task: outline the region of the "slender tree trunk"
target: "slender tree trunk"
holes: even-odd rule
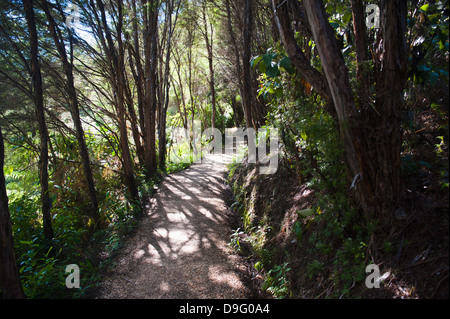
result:
[[[41,200],[43,219],[43,227],[45,236],[48,240],[53,238],[53,231],[51,219],[51,202],[48,183],[48,134],[46,125],[45,116],[43,97],[42,80],[39,60],[38,57],[38,41],[34,15],[32,0],[24,0],[23,2],[28,28],[31,53],[31,68],[37,119],[39,128],[40,140],[40,150],[39,171],[41,191]]]
[[[118,52],[117,75],[117,86],[118,92],[117,97],[118,105],[118,117],[120,136],[120,142],[122,151],[125,177],[131,197],[135,202],[139,202],[139,194],[133,168],[133,162],[131,156],[128,139],[128,132],[126,122],[126,112],[125,105],[126,91],[125,66],[124,61],[125,49],[123,45],[121,30],[122,30],[123,18],[123,13],[122,0],[118,0],[118,19],[117,32]],[[112,42],[109,44],[114,48]],[[111,38],[110,34],[108,37]]]
[[[0,128],[0,287],[4,298],[11,299],[25,298],[21,283],[14,251],[14,242],[13,238],[10,214],[8,206],[8,201],[5,182],[4,171],[4,146],[2,133]]]
[[[369,103],[369,90],[371,83],[371,71],[366,63],[368,60],[367,35],[364,13],[364,6],[362,0],[351,0],[353,20],[353,29],[355,36],[355,47],[357,66],[356,76],[358,81],[358,89],[357,87],[358,98],[357,102],[360,108],[367,108]]]
[[[343,142],[347,167],[350,180],[358,181],[358,178],[367,178],[362,176],[362,170],[360,158],[360,154],[356,152],[354,142],[359,130],[359,125],[357,117],[357,110],[354,103],[353,94],[349,82],[348,72],[341,52],[339,48],[333,31],[329,23],[322,1],[304,0],[304,5],[316,45],[318,49],[322,65],[333,100],[337,115],[339,124],[341,138]],[[358,192],[358,196],[363,206],[368,206],[370,201],[365,190],[361,187],[357,187]]]
[[[194,137],[194,126],[195,116],[194,93],[193,69],[193,43],[195,34],[194,33],[194,28],[187,28],[188,36],[188,47],[187,52],[188,68],[187,73],[188,71],[188,79],[189,103],[191,114],[191,125],[192,133],[189,137],[190,145],[190,149],[194,151],[194,154],[197,154],[197,150],[196,145],[193,141]]]
[[[144,143],[145,147],[146,172],[148,178],[153,177],[157,170],[156,147],[156,128],[157,90],[157,59],[158,35],[157,24],[158,14],[156,1],[152,0],[149,1],[143,0],[144,10],[144,44],[145,66],[145,96],[144,111],[145,133]]]
[[[159,166],[162,171],[165,171],[166,167],[167,143],[166,130],[166,126],[167,112],[169,104],[169,97],[170,83],[169,79],[170,75],[170,62],[172,46],[172,38],[176,23],[181,2],[179,0],[177,7],[175,15],[175,21],[176,22],[172,23],[172,17],[174,9],[174,0],[170,0],[166,3],[169,5],[167,20],[168,18],[167,39],[166,50],[165,67],[163,84],[164,92],[164,104],[160,103],[161,108],[160,112],[159,121]]]
[[[181,103],[183,106],[182,116],[183,126],[186,131],[188,127],[187,108],[184,93],[184,89],[182,77],[181,72],[181,55],[178,55],[175,59],[177,76],[178,78],[178,85],[180,89],[180,95]]]
[[[251,40],[253,25],[253,17],[252,0],[244,0],[243,21],[243,28],[242,32],[243,44],[243,94],[242,98],[243,102],[245,118],[247,123],[247,127],[253,127],[255,130],[257,127],[254,118],[253,103],[252,99],[251,82],[250,62],[251,56]]]
[[[234,53],[234,57],[235,75],[238,81],[239,90],[241,97],[245,94],[244,93],[242,78],[242,71],[240,58],[238,46],[236,40],[235,32],[233,30],[231,11],[230,0],[225,0],[226,11],[227,19],[227,26],[230,38],[231,43]],[[244,111],[243,106],[240,113],[236,110],[238,108],[234,109],[234,113],[236,116],[236,125],[239,126],[239,121],[242,117],[242,111]],[[236,106],[236,97],[233,97],[232,106]]]
[[[144,155],[144,151],[143,146],[141,142],[141,136],[138,127],[139,127],[137,114],[136,113],[128,80],[124,78],[125,84],[124,82],[124,87],[125,99],[128,112],[128,116],[130,121],[130,126],[132,134],[133,139],[136,147],[136,153],[140,164],[145,164]]]
[[[214,130],[216,121],[216,100],[215,83],[214,76],[215,76],[213,60],[213,31],[212,24],[207,21],[206,12],[207,6],[205,0],[202,4],[202,15],[204,26],[202,31],[205,42],[206,47],[208,56],[209,74],[209,83],[211,94],[212,104],[212,118],[211,120],[212,122],[211,126]],[[208,32],[208,24],[210,27],[210,32]],[[210,37],[211,34],[211,39]]]
[[[139,202],[139,194],[133,168],[133,163],[131,158],[131,154],[128,141],[128,135],[126,123],[125,98],[125,83],[124,50],[121,33],[123,22],[123,15],[122,0],[117,1],[118,8],[117,33],[118,48],[116,52],[113,39],[107,23],[104,5],[101,0],[97,0],[97,5],[101,15],[101,23],[105,32],[106,42],[102,39],[102,44],[108,56],[111,61],[110,65],[112,77],[111,80],[116,108],[119,127],[119,133],[124,175],[124,181],[128,188],[132,201]]]
[[[295,36],[294,32],[290,26],[287,3],[282,0],[272,0],[272,2],[274,13],[274,19],[279,31],[281,40],[288,55],[293,65],[302,78],[308,82],[326,101],[331,101],[332,99],[325,76],[312,66],[311,66],[310,62],[298,45]]]
[[[145,131],[144,108],[145,99],[144,76],[144,72],[141,61],[140,50],[139,31],[138,22],[138,18],[136,6],[136,0],[132,0],[132,4],[133,20],[132,20],[133,38],[134,46],[129,45],[130,49],[129,57],[130,65],[135,81],[136,88],[137,94],[138,106],[139,124],[141,132],[140,137],[146,137]],[[144,140],[137,148],[138,157],[142,167],[145,167],[145,150],[144,146],[145,142]],[[133,64],[133,57],[135,62]]]
[[[84,135],[84,130],[81,121],[77,95],[74,82],[73,69],[73,65],[68,59],[65,46],[62,37],[60,30],[52,16],[48,7],[46,0],[42,1],[42,5],[47,17],[49,30],[52,36],[59,54],[67,80],[67,84],[71,107],[71,114],[75,128],[77,143],[78,143],[80,156],[83,164],[84,175],[87,183],[92,209],[92,216],[97,222],[99,221],[98,208],[98,203],[93,176],[90,164],[89,154]],[[72,32],[69,29],[70,53],[73,49]]]

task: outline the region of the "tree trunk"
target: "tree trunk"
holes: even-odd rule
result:
[[[400,172],[401,166],[400,154],[401,150],[401,113],[404,104],[403,93],[405,87],[407,68],[407,48],[405,35],[407,34],[407,8],[406,1],[400,0],[381,1],[381,10],[382,14],[381,21],[383,41],[381,69],[377,77],[376,96],[376,108],[381,115],[379,119],[376,146],[378,146],[377,152],[378,172],[373,172],[373,176],[377,176],[375,195],[383,199],[381,208],[382,212],[388,212],[397,204],[401,190]]]
[[[138,18],[136,6],[136,0],[132,0],[132,6],[133,18],[132,23],[133,35],[133,39],[134,45],[129,44],[129,53],[130,67],[132,71],[135,82],[136,87],[138,104],[139,124],[141,132],[140,137],[145,137],[144,103],[145,99],[144,76],[144,72],[141,61],[140,50],[139,33],[138,22]],[[138,143],[141,145],[137,145],[137,153],[141,166],[145,168],[145,151],[144,147],[145,141],[142,143]],[[133,57],[135,62],[133,64]]]
[[[23,3],[29,32],[29,36],[31,55],[31,65],[32,79],[34,91],[34,96],[36,108],[36,113],[38,122],[40,138],[40,150],[39,171],[41,191],[41,199],[43,219],[43,227],[45,236],[48,240],[53,238],[53,231],[51,219],[51,202],[48,183],[48,134],[46,125],[43,98],[42,80],[40,66],[38,56],[38,41],[32,2],[32,0],[24,0]]]
[[[160,114],[158,119],[159,121],[159,166],[162,171],[166,170],[167,141],[166,132],[166,126],[167,112],[169,104],[169,94],[170,84],[169,80],[170,74],[170,61],[172,45],[172,38],[176,23],[181,2],[181,1],[178,2],[177,9],[175,15],[175,21],[176,22],[172,23],[172,16],[174,9],[174,0],[170,0],[172,1],[168,1],[168,13],[167,17],[168,21],[166,53],[165,64],[164,78],[163,83],[164,93],[164,104],[160,103],[161,109],[159,113]]]
[[[145,66],[145,92],[144,113],[145,131],[144,144],[146,165],[145,165],[147,177],[150,178],[154,176],[157,170],[156,147],[156,127],[157,91],[157,59],[158,33],[157,26],[158,12],[156,7],[157,3],[152,0],[151,1],[143,0],[144,10],[144,44]]]
[[[369,97],[369,91],[371,83],[371,71],[366,63],[368,60],[367,35],[366,24],[364,14],[364,6],[362,0],[352,0],[351,2],[353,19],[353,29],[355,37],[355,47],[357,66],[356,76],[358,85],[357,89],[358,99],[357,103],[360,108],[367,108],[370,102]]]
[[[118,15],[117,36],[118,48],[117,79],[117,92],[118,90],[117,99],[118,119],[120,135],[120,141],[122,152],[124,170],[125,182],[127,184],[132,200],[139,203],[139,194],[133,168],[133,163],[129,146],[126,119],[125,99],[126,89],[125,68],[124,61],[125,49],[123,45],[122,36],[121,32],[123,23],[123,15],[122,0],[118,0]],[[114,45],[110,41],[110,45],[113,49]],[[109,33],[108,38],[112,40]]]
[[[376,108],[367,106],[356,108],[348,78],[348,72],[333,31],[328,21],[322,1],[304,0],[304,5],[332,97],[338,118],[342,140],[344,145],[346,162],[352,186],[356,189],[357,200],[368,216],[385,219],[389,219],[398,199],[400,192],[400,146],[401,142],[400,123],[400,112],[402,105],[402,95],[405,78],[406,62],[406,47],[405,43],[406,19],[406,5],[404,1],[382,1],[383,23],[383,57],[380,63],[381,71],[378,75],[377,82]]]
[[[102,40],[102,44],[111,62],[110,65],[112,77],[111,76],[111,81],[114,97],[114,102],[116,107],[119,130],[120,144],[122,156],[124,176],[124,181],[128,188],[132,201],[139,202],[139,194],[136,181],[134,175],[133,166],[128,141],[128,135],[126,123],[125,98],[125,80],[124,53],[124,49],[122,41],[122,36],[121,32],[123,23],[122,0],[117,1],[118,7],[117,34],[118,48],[118,52],[117,52],[108,26],[103,2],[101,0],[97,0],[97,4],[101,15],[101,23],[102,23],[106,38],[106,43]]]
[[[136,153],[140,164],[145,164],[144,154],[144,150],[143,146],[141,142],[141,136],[139,132],[139,128],[138,119],[135,109],[131,91],[130,89],[128,80],[124,78],[125,84],[124,82],[124,87],[125,99],[128,112],[128,116],[130,121],[130,126],[132,134],[133,139],[136,147]],[[131,56],[130,59],[131,61]]]
[[[242,98],[243,102],[245,118],[247,123],[247,127],[252,127],[257,130],[257,126],[255,122],[253,109],[251,85],[251,72],[250,68],[251,50],[251,40],[253,24],[253,19],[252,0],[244,0],[243,21],[243,28],[242,32],[243,44],[243,94]]]
[[[307,82],[327,101],[331,101],[332,99],[325,76],[312,66],[307,58],[298,45],[293,31],[290,25],[288,11],[287,3],[281,0],[272,0],[272,2],[274,13],[274,19],[279,31],[281,40],[288,56],[299,75]]]
[[[204,25],[204,29],[202,31],[205,42],[206,47],[208,56],[209,74],[209,83],[211,95],[212,103],[212,118],[211,120],[212,122],[211,126],[214,130],[216,121],[216,102],[215,83],[214,76],[215,76],[213,60],[213,31],[212,24],[207,22],[206,13],[206,3],[205,0],[202,4],[202,16]],[[210,36],[208,30],[208,24],[210,27]]]
[[[318,1],[304,0],[304,5],[316,45],[318,49],[322,66],[334,104],[338,118],[341,136],[344,142],[347,164],[351,176],[355,176],[361,172],[353,145],[352,138],[350,131],[357,123],[351,122],[357,112],[354,102],[352,91],[349,82],[348,72],[341,52],[339,48],[333,31],[330,25],[322,2]]]
[[[230,0],[225,0],[226,9],[227,17],[227,26],[230,37],[231,44],[234,52],[234,56],[235,76],[237,77],[239,88],[239,90],[241,97],[244,95],[244,90],[242,80],[242,71],[238,45],[237,46],[236,37],[233,28],[231,13]],[[235,118],[239,119],[240,115],[242,115],[243,107],[242,106],[241,112],[233,111],[238,116]],[[234,104],[235,106],[236,99],[234,96]],[[239,126],[240,120],[238,124],[237,122],[235,126]]]
[[[0,128],[0,286],[3,297],[8,299],[17,298],[25,298],[25,296],[21,284],[14,251],[14,243],[12,234],[12,230],[10,214],[8,206],[8,201],[5,182],[4,171],[4,146],[2,133]]]
[[[67,57],[66,49],[59,29],[48,8],[47,2],[46,0],[41,2],[47,18],[49,30],[52,36],[59,54],[67,80],[67,84],[71,107],[71,115],[74,123],[76,134],[77,144],[78,142],[80,156],[82,160],[84,173],[88,188],[92,209],[92,216],[97,223],[99,221],[98,208],[98,203],[93,176],[90,164],[90,160],[88,150],[84,136],[84,132],[81,121],[77,95],[74,82],[73,71],[73,65]],[[69,29],[70,51],[73,52],[72,33]]]

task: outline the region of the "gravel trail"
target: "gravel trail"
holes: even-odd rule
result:
[[[117,265],[110,275],[101,283],[98,298],[176,299],[181,298],[191,299],[246,298],[250,295],[242,279],[246,267],[239,261],[239,257],[232,254],[227,245],[229,241],[230,230],[226,214],[227,208],[223,195],[225,165],[231,159],[225,155],[208,155],[208,162],[193,165],[187,170],[170,175],[161,183],[157,192],[145,209],[146,214],[133,235],[126,242],[116,260]]]

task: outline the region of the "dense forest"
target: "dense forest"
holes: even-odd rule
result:
[[[144,216],[146,204],[165,177],[194,163],[195,135],[191,133],[180,147],[174,138],[177,129],[216,128],[279,129],[279,168],[275,175],[254,175],[252,161],[230,165],[227,180],[233,194],[230,205],[236,217],[229,245],[250,263],[264,296],[280,298],[395,297],[448,298],[448,220],[449,0],[392,0],[372,1],[350,0],[23,0],[0,1],[0,252],[0,295],[5,298],[89,298],[116,253]],[[366,265],[378,264],[394,273],[382,293],[365,289]],[[84,270],[82,289],[66,289],[66,266],[74,263]],[[209,142],[205,135],[199,143]]]

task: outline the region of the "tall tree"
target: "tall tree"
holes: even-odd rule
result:
[[[382,16],[380,33],[382,45],[374,71],[376,75],[376,91],[375,106],[363,97],[355,99],[359,102],[357,107],[350,84],[348,72],[334,32],[328,20],[323,1],[304,0],[303,4],[309,26],[318,50],[324,75],[313,69],[296,44],[291,28],[287,21],[286,2],[273,0],[273,9],[280,35],[287,52],[300,74],[305,77],[327,101],[331,97],[337,117],[344,147],[349,180],[356,191],[356,197],[363,210],[368,216],[389,219],[400,194],[400,114],[403,103],[402,96],[405,81],[406,61],[406,1],[381,1]],[[357,30],[356,44],[359,68],[364,60],[365,38],[362,34],[361,5],[358,1],[353,1],[354,18]],[[368,89],[367,82],[358,87]],[[363,81],[364,76],[358,78]],[[360,90],[361,94],[368,95]]]
[[[298,44],[293,30],[290,23],[288,3],[281,0],[272,0],[274,15],[274,20],[279,32],[282,43],[292,63],[302,78],[312,85],[317,92],[327,101],[331,101],[331,95],[324,75],[311,65],[309,60]],[[301,22],[300,25],[309,26],[305,16],[304,14],[297,17]],[[309,27],[308,27],[306,32],[311,33]]]
[[[90,5],[97,24],[97,34],[108,59],[109,74],[109,78],[113,92],[114,102],[116,108],[119,131],[120,144],[122,155],[124,181],[128,188],[131,198],[135,201],[139,201],[139,194],[133,168],[133,164],[128,139],[128,135],[126,123],[125,94],[126,86],[125,73],[125,66],[124,61],[125,49],[122,38],[123,18],[123,7],[122,0],[117,1],[117,19],[115,25],[116,38],[118,45],[116,49],[110,28],[106,17],[105,6],[102,0],[97,0],[96,4],[91,0]],[[98,8],[100,16],[96,13]]]
[[[204,38],[207,51],[208,62],[209,68],[209,82],[211,97],[212,114],[211,123],[212,121],[211,127],[215,129],[216,117],[216,101],[215,78],[214,80],[215,74],[213,56],[214,34],[214,30],[213,25],[209,19],[207,19],[207,1],[202,0],[200,4],[201,8],[201,16],[202,18],[200,28],[199,28]]]
[[[243,64],[242,68],[243,74],[243,96],[242,96],[244,111],[247,127],[252,127],[256,129],[257,125],[254,118],[254,107],[252,93],[250,60],[251,58],[251,44],[253,24],[253,0],[244,0],[243,7],[242,23],[243,59]]]
[[[4,298],[24,298],[25,296],[22,287],[14,251],[14,242],[12,234],[11,220],[8,205],[8,201],[5,182],[4,169],[4,145],[2,132],[0,126],[0,286],[2,294]]]
[[[226,24],[228,32],[229,38],[229,44],[233,53],[233,56],[234,76],[237,80],[237,82],[240,94],[242,96],[244,95],[244,91],[242,79],[242,73],[240,51],[237,42],[235,33],[233,29],[232,15],[231,6],[230,0],[225,0],[226,18]],[[238,126],[239,118],[238,114],[242,117],[242,112],[238,112],[238,108],[236,105],[236,97],[232,97],[232,102],[231,102],[236,121],[236,125]]]
[[[53,239],[53,233],[51,213],[51,203],[48,180],[48,135],[44,107],[42,81],[40,64],[38,56],[38,41],[32,0],[23,0],[24,9],[28,27],[31,56],[31,68],[33,88],[34,98],[36,109],[36,114],[38,122],[40,139],[40,150],[39,171],[41,191],[41,201],[43,220],[43,225],[45,237],[48,239]]]
[[[141,166],[145,168],[145,151],[144,147],[145,141],[142,139],[146,136],[145,129],[144,113],[145,91],[144,83],[145,83],[143,66],[142,66],[140,38],[139,33],[139,18],[140,16],[136,4],[136,0],[132,0],[131,5],[132,19],[131,23],[132,27],[132,40],[128,40],[129,57],[130,67],[134,80],[136,88],[137,101],[139,120],[139,125],[140,129],[139,142],[135,136],[136,150]]]
[[[67,81],[67,91],[70,101],[70,107],[72,119],[75,127],[76,137],[78,143],[80,156],[82,160],[85,178],[87,183],[92,209],[92,215],[94,219],[98,221],[98,203],[93,176],[90,164],[90,160],[80,116],[79,105],[77,94],[74,81],[73,68],[73,36],[72,31],[68,28],[68,32],[70,59],[69,59],[66,52],[66,48],[61,31],[49,9],[47,0],[42,0],[41,2],[47,18],[49,31],[52,36],[62,64]],[[60,12],[64,19],[62,10],[59,4],[57,4]]]
[[[164,65],[164,73],[162,81],[163,89],[163,93],[162,100],[158,105],[159,108],[158,113],[159,149],[159,166],[162,171],[164,171],[166,167],[167,141],[166,132],[167,112],[169,104],[169,100],[170,84],[169,80],[170,76],[170,65],[172,49],[172,40],[176,25],[181,2],[182,1],[178,0],[176,10],[175,9],[175,0],[166,0],[166,23],[165,27],[166,41],[166,51]],[[175,18],[172,17],[175,11]]]
[[[156,121],[157,99],[157,92],[158,42],[158,15],[159,1],[151,0],[142,0],[143,10],[144,32],[144,45],[145,71],[144,75],[145,81],[144,116],[145,133],[144,137],[145,159],[145,167],[147,176],[150,178],[156,173],[157,169],[156,146]]]

